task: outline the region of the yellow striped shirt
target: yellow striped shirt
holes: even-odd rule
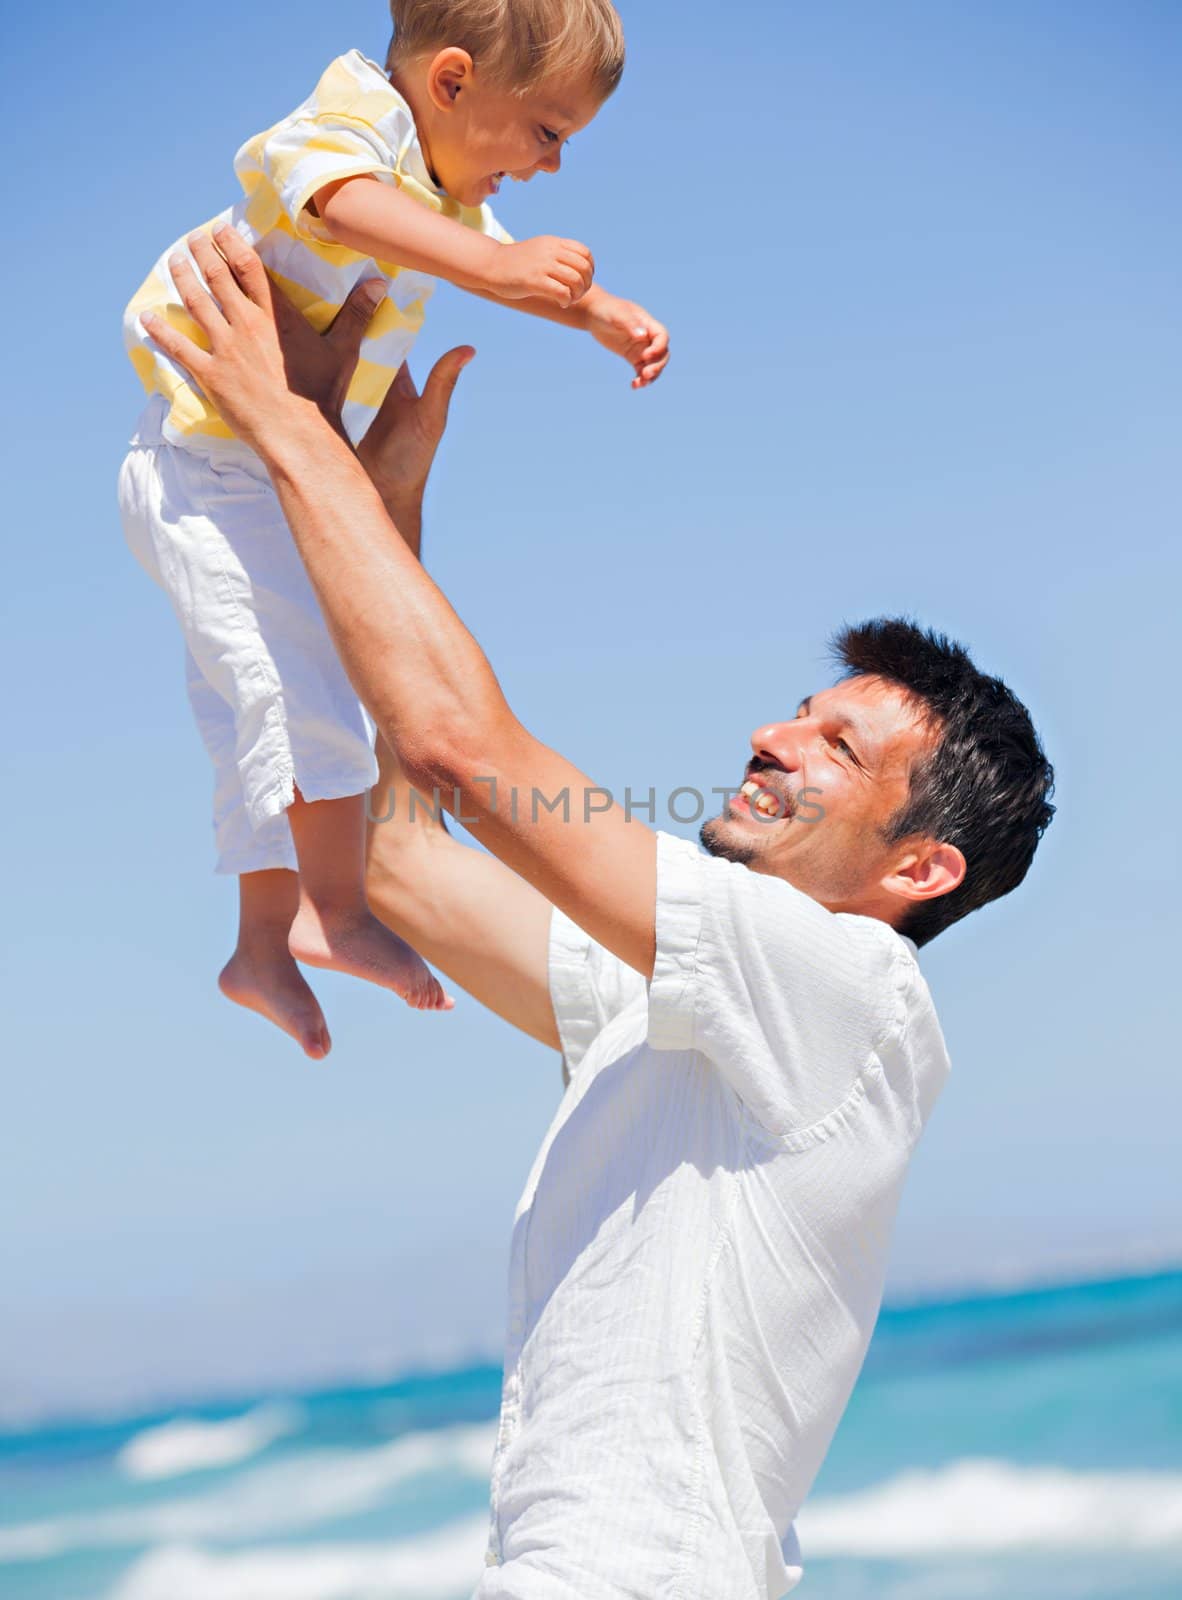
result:
[[[354,50],[330,63],[311,96],[288,117],[243,145],[233,164],[245,197],[202,229],[228,220],[258,252],[275,282],[318,331],[324,331],[357,281],[379,275],[388,279],[388,293],[370,325],[342,412],[343,424],[354,443],[363,436],[414,341],[436,280],[427,274],[369,257],[332,241],[307,204],[321,186],[364,173],[397,186],[428,207],[505,242],[510,239],[487,206],[463,207],[440,191],[429,176],[409,107],[378,66]],[[231,430],[183,371],[150,341],[139,319],[152,310],[206,348],[207,341],[185,311],[172,280],[167,258],[179,250],[192,260],[183,239],[164,253],[124,312],[124,334],[130,357],[148,393],[162,393],[171,404],[163,432],[175,444],[233,438]]]

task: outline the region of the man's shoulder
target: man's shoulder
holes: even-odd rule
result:
[[[749,864],[706,852],[688,840],[661,833],[660,858],[668,880],[679,882],[684,892],[693,892],[703,899],[710,899],[721,913],[729,911],[737,923],[759,918],[771,936],[777,931],[848,947],[852,953],[861,949],[868,963],[892,965],[895,960],[913,956],[914,946],[882,920],[859,914],[833,911],[785,877],[757,870]]]

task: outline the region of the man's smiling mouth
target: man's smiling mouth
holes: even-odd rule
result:
[[[791,797],[768,784],[764,779],[765,769],[759,768],[753,770],[749,767],[747,776],[737,792],[746,803],[746,809],[770,820],[790,820],[794,809]]]

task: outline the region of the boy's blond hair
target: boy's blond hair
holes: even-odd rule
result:
[[[481,71],[516,92],[525,92],[547,78],[584,77],[603,100],[618,86],[624,65],[624,42],[621,22],[610,0],[389,0],[394,32],[387,59],[387,70],[393,72],[424,52],[455,46],[466,50]]]

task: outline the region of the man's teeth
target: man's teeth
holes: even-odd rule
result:
[[[753,779],[747,779],[741,787],[740,793],[750,801],[755,809],[766,815],[778,817],[781,813],[781,805],[777,798],[767,790],[763,788]]]

